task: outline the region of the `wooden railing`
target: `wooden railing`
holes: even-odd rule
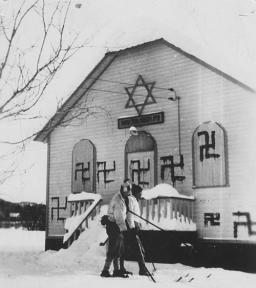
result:
[[[71,209],[70,213],[70,217],[66,219],[65,226],[66,233],[65,234],[63,238],[63,246],[64,248],[68,248],[80,235],[85,229],[89,227],[89,222],[94,219],[94,218],[100,211],[100,205],[102,200],[100,196],[99,197],[95,199],[77,200],[67,200],[70,204],[70,209]]]
[[[193,215],[194,197],[170,197],[158,197],[150,200],[142,199],[140,201],[141,216],[159,226],[164,225],[164,230],[177,230],[181,229],[181,223],[185,224],[182,229],[192,229],[193,221]],[[141,229],[150,230],[155,228],[149,224],[145,225],[145,220]]]

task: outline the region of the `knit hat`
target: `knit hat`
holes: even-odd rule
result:
[[[132,184],[132,194],[135,196],[142,192],[143,189],[138,185],[134,184]]]
[[[123,183],[120,188],[120,192],[122,193],[123,192],[128,192],[132,189],[131,188],[129,183]]]

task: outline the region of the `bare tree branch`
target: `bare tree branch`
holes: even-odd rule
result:
[[[53,3],[48,0],[33,0],[29,1],[23,0],[17,0],[13,6],[11,11],[1,11],[0,20],[0,39],[1,43],[0,60],[0,124],[10,121],[15,121],[36,120],[43,116],[35,114],[36,108],[39,101],[45,94],[46,90],[58,72],[62,67],[85,44],[78,44],[78,33],[72,35],[66,32],[68,28],[68,17],[70,13],[71,1],[64,1],[60,0]],[[0,154],[1,164],[11,158],[17,158],[16,152],[19,153],[23,151],[28,143],[34,138],[38,131],[32,132],[25,132],[23,136],[14,135],[3,139],[3,134],[0,144],[13,145],[15,153],[5,153]],[[21,41],[23,35],[27,35],[25,30],[28,24],[31,23],[28,19],[34,19],[36,23],[37,34],[34,38],[27,36],[27,43]],[[7,169],[1,169],[0,176],[0,184],[10,177],[11,177],[17,167],[11,163]]]
[[[42,116],[35,114],[38,103],[46,93],[46,90],[62,67],[72,57],[83,47],[88,43],[79,44],[79,34],[77,33],[70,36],[67,32],[68,19],[71,1],[64,1],[60,0],[53,5],[47,6],[47,0],[31,0],[34,2],[24,0],[12,16],[8,18],[0,16],[0,41],[4,41],[3,50],[0,54],[0,124],[4,121],[16,121],[38,119]],[[66,109],[58,109],[56,113],[61,115],[63,119],[58,125],[62,126],[75,125],[79,125],[89,117],[96,117],[100,113],[105,113],[108,117],[111,113],[103,107],[95,105],[92,98],[89,102],[87,97],[83,97],[86,99],[77,103],[73,106]],[[34,17],[40,25],[38,29],[38,37],[25,45],[19,45],[19,37],[23,35],[26,22],[29,17]],[[17,153],[23,152],[27,144],[31,142],[38,132],[35,128],[33,132],[27,133],[19,137],[0,140],[0,144],[15,145]],[[11,165],[9,169],[5,169],[2,174],[0,172],[0,184],[11,176],[15,169],[15,165]],[[8,155],[0,155],[0,160],[5,160],[5,157],[15,157],[16,153]],[[55,128],[53,122],[49,129]]]
[[[46,7],[45,0],[36,0],[30,6],[25,9],[25,0],[21,5],[15,15],[9,37],[7,33],[7,29],[4,25],[3,19],[1,17],[1,25],[3,29],[5,37],[8,40],[7,47],[0,69],[0,88],[7,84],[10,86],[7,94],[0,93],[0,120],[8,118],[16,117],[20,114],[27,112],[36,105],[55,75],[61,68],[66,61],[70,59],[83,45],[76,45],[77,36],[67,42],[69,44],[63,44],[66,40],[64,36],[70,7],[70,1],[64,5],[62,1],[58,1],[51,13],[46,14]],[[31,48],[38,52],[34,62],[35,68],[28,67],[26,64],[25,53],[19,53],[17,61],[13,63],[14,55],[17,51],[14,44],[15,36],[22,32],[21,27],[22,24],[31,12],[35,12],[40,18],[42,27],[41,40],[41,45],[31,45]],[[16,75],[16,81],[8,77],[10,69],[13,73],[10,75]],[[53,35],[56,40],[51,44]],[[49,55],[49,45],[51,45],[51,51]],[[23,104],[17,106],[17,102]],[[5,72],[7,77],[3,77]],[[55,24],[60,21],[60,24]],[[14,81],[14,86],[12,85]]]
[[[12,30],[10,37],[7,36],[6,30],[2,18],[1,20],[1,24],[3,28],[4,34],[5,35],[7,40],[8,40],[8,46],[7,50],[5,54],[4,60],[1,65],[0,70],[0,79],[2,78],[2,74],[8,62],[9,57],[11,52],[13,42],[16,34],[19,30],[20,26],[25,18],[29,13],[37,4],[40,0],[37,0],[29,7],[23,12],[21,12],[25,2],[24,0],[22,4],[20,7],[17,12],[13,22],[13,26],[11,32]]]

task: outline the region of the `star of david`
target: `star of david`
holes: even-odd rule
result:
[[[136,110],[139,116],[141,115],[143,111],[145,106],[147,105],[156,103],[156,101],[153,96],[152,93],[153,87],[154,89],[155,82],[152,82],[146,83],[141,75],[139,75],[136,81],[134,86],[126,87],[125,88],[126,91],[129,97],[129,98],[125,106],[125,108],[130,108],[134,107]],[[146,95],[136,94],[136,90],[141,90],[140,87],[144,87],[146,94]],[[141,97],[145,97],[144,101],[140,101]]]

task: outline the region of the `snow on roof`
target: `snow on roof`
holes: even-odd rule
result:
[[[179,193],[174,187],[169,184],[165,183],[161,183],[150,189],[146,189],[142,191],[142,198],[146,199],[147,200],[156,198],[161,197],[174,197],[179,198],[195,200],[193,196],[186,196]]]
[[[98,194],[85,192],[86,191],[83,191],[79,193],[73,193],[68,196],[68,200],[69,202],[74,201],[91,200],[100,200],[101,198],[102,197]]]

